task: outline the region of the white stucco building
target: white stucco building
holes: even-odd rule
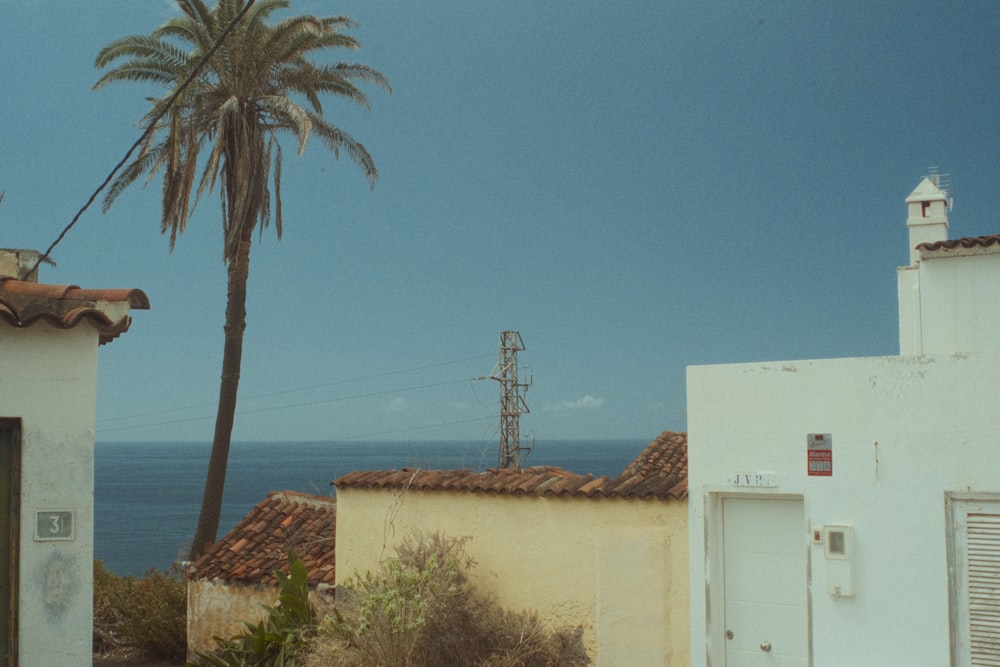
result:
[[[694,366],[688,369],[690,545],[692,664],[720,666],[1000,665],[1000,446],[995,425],[1000,397],[1000,235],[949,241],[946,197],[932,179],[924,179],[907,199],[911,264],[898,270],[900,356]]]
[[[98,345],[109,342],[129,328],[129,309],[150,307],[144,293],[133,289],[82,289],[76,286],[42,284],[25,277],[38,260],[38,252],[0,250],[0,665],[71,667],[91,664],[93,635],[93,469]]]

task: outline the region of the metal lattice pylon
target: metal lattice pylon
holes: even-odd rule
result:
[[[526,458],[532,447],[522,447],[520,443],[519,416],[530,412],[524,399],[524,394],[531,383],[520,383],[518,375],[517,352],[526,349],[518,331],[500,331],[499,361],[489,377],[500,382],[500,445],[498,461],[499,467],[517,469],[521,468],[521,457],[523,451]]]

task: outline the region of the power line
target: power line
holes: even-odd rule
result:
[[[259,400],[281,395],[330,387],[372,379],[376,379],[471,361],[489,357],[493,355],[477,355],[471,357],[429,364],[422,366],[350,378],[342,380],[297,388],[286,389],[274,392],[246,397],[242,400],[248,401]],[[211,403],[198,403],[200,404],[157,410],[137,414],[101,419],[100,423],[108,423],[166,414],[207,407]],[[204,419],[199,417],[193,419]],[[482,378],[472,378],[477,380]]]
[[[237,414],[253,414],[278,410],[296,407],[306,407],[316,405],[338,402],[346,400],[354,400],[359,399],[411,391],[434,388],[467,382],[474,379],[470,378],[464,378],[462,379],[409,387],[398,389],[378,391],[344,397],[337,397],[329,399],[323,399],[278,406],[270,406],[240,411]]]
[[[315,385],[294,389],[289,389],[249,398],[248,400],[252,400],[258,398],[265,398],[278,395],[329,387],[364,380],[381,378],[444,366],[454,364],[486,358],[493,355],[484,354],[455,360],[395,371],[391,371],[332,382]]]
[[[424,389],[428,389],[474,381],[481,378],[464,378],[462,379],[424,385],[414,386],[368,393],[337,397],[276,406],[269,406],[253,409],[237,410],[237,415],[255,414],[272,411],[347,401]],[[97,429],[101,433],[141,428],[179,424],[213,419],[215,415],[207,415],[159,422]]]
[[[353,440],[365,438],[426,430],[448,426],[472,423],[478,422],[491,421],[495,419],[494,415],[486,416],[446,422],[425,425],[421,426],[367,433],[363,434],[355,434],[338,438],[338,440]]]
[[[26,279],[36,272],[41,263],[49,259],[50,254],[76,224],[82,215],[92,204],[134,152],[153,132],[157,124],[173,105],[176,100],[200,72],[204,66],[215,53],[235,26],[246,14],[256,0],[247,0],[246,4],[228,25],[210,49],[201,59],[187,77],[168,99],[162,109],[154,115],[151,121],[140,137],[131,147],[122,159],[118,162],[100,185],[91,195],[83,206],[35,263],[31,270],[26,273]]]

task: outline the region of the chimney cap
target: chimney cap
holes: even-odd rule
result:
[[[905,203],[910,204],[910,203],[930,201],[947,201],[947,196],[929,177],[925,177],[920,183],[906,199]]]

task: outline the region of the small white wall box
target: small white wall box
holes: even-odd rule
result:
[[[845,525],[825,525],[823,531],[824,554],[826,563],[827,585],[827,592],[835,598],[855,596],[854,575],[855,549],[853,528]]]

